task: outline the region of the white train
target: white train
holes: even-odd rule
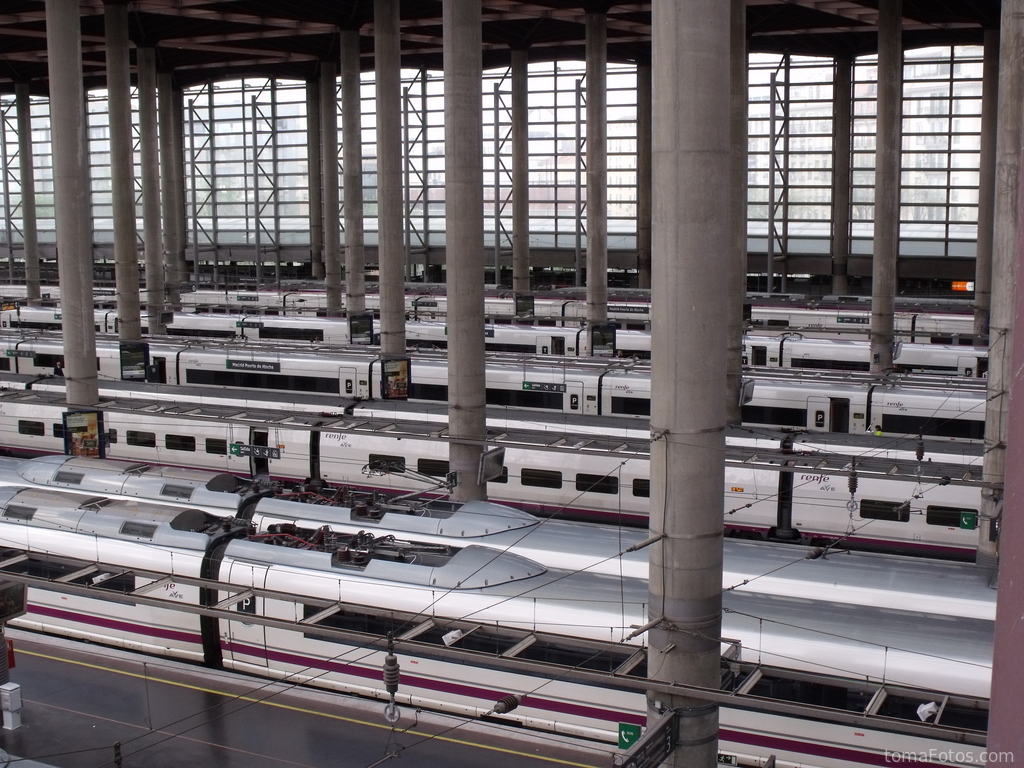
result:
[[[774,375],[759,370],[751,375],[754,382],[744,393],[744,424],[767,426],[801,427],[809,430],[861,433],[878,424],[886,434],[915,435],[983,440],[986,396],[983,381],[923,379],[914,383],[880,384],[877,378],[816,377],[783,386],[756,383],[767,375],[774,382]],[[276,345],[268,347],[240,344],[152,342],[148,342],[148,380],[155,383],[316,394],[362,400],[382,397],[382,356],[367,349]],[[490,357],[486,366],[488,405],[576,415],[645,419],[650,415],[650,367],[644,363],[616,361],[567,361],[557,364],[547,359]],[[50,375],[64,356],[60,337],[23,337],[17,334],[0,334],[0,371],[33,375]],[[407,392],[412,401],[441,404],[448,401],[448,362],[443,354],[420,353],[411,359]],[[99,378],[109,380],[122,379],[122,362],[119,344],[112,340],[97,340]]]
[[[245,339],[262,342],[305,342],[344,345],[352,343],[348,318],[245,314],[191,314],[175,312],[165,331],[170,336],[203,339]],[[869,371],[870,349],[868,341],[809,338],[788,333],[778,337],[747,335],[742,350],[744,365],[823,370]],[[562,327],[488,324],[484,329],[487,351],[559,357],[589,357],[593,354],[591,334],[586,327]],[[894,366],[897,371],[983,378],[987,373],[987,349],[951,345],[899,343],[894,352]],[[62,321],[59,308],[18,307],[0,312],[0,328],[25,331],[60,331]],[[405,324],[409,349],[447,349],[447,326],[442,322],[412,319]],[[620,330],[615,333],[614,348],[604,348],[604,354],[614,357],[648,359],[652,356],[650,331]],[[117,333],[117,312],[99,308],[93,312],[97,332]],[[377,343],[378,322],[366,336],[366,344]]]
[[[388,697],[382,678],[386,632],[394,635],[396,660],[416,673],[399,681],[395,702],[471,716],[489,716],[539,729],[615,741],[618,722],[643,723],[646,714],[644,639],[628,637],[648,619],[646,581],[553,569],[512,553],[475,545],[459,548],[327,531],[269,527],[251,534],[247,524],[211,518],[201,512],[134,503],[99,504],[87,497],[32,489],[0,488],[0,539],[7,547],[46,557],[9,564],[6,572],[63,581],[62,596],[29,587],[29,613],[12,621],[14,625],[384,699]],[[754,767],[772,753],[783,766],[814,764],[838,768],[878,761],[886,751],[943,751],[942,764],[967,765],[980,758],[991,667],[991,620],[831,602],[815,594],[796,600],[734,590],[725,592],[723,688],[734,695],[721,711],[723,762]],[[817,703],[821,685],[843,692],[843,706],[860,715],[849,725],[783,717],[765,711],[745,696],[789,696],[792,702]],[[939,723],[922,724],[913,711],[929,701],[944,702]],[[935,584],[927,577],[899,588],[906,605],[916,605],[916,586]],[[882,683],[888,696],[883,711],[862,712]],[[519,697],[513,710],[495,716],[495,701],[506,696]],[[204,616],[171,610],[167,604],[205,607]],[[902,721],[904,733],[893,733],[893,718]],[[217,582],[200,590],[198,577]],[[568,673],[577,666],[598,674]]]
[[[980,497],[980,445],[959,443],[928,444],[922,463],[915,458],[916,446],[864,437],[830,438],[823,448],[820,436],[794,439],[795,455],[779,453],[783,437],[739,434],[729,440],[734,453],[727,464],[724,488],[725,525],[732,535],[754,537],[784,536],[793,540],[850,547],[885,549],[971,559],[977,544]],[[364,491],[383,489],[406,492],[431,490],[423,477],[443,481],[449,471],[445,424],[430,420],[396,420],[402,414],[368,406],[353,409],[352,414],[299,413],[287,406],[277,411],[211,404],[104,400],[108,458],[275,478],[293,485],[314,478]],[[491,423],[503,433],[496,443],[505,446],[505,474],[488,484],[489,498],[540,515],[646,526],[650,491],[649,444],[646,438],[618,435],[599,420],[590,432],[573,432],[571,426],[521,413],[519,423],[506,416]],[[64,453],[62,415],[67,407],[55,393],[14,391],[0,394],[0,444],[21,456]],[[796,467],[792,492],[785,490],[778,467],[802,453],[814,454]],[[780,494],[792,500],[792,522],[780,521]],[[858,482],[856,492],[850,491],[849,478],[855,463]],[[233,446],[250,446],[245,454]]]
[[[795,331],[824,338],[835,338],[866,333],[871,324],[869,302],[836,299],[825,303],[803,297],[783,303],[750,295],[750,325],[757,332]],[[909,306],[895,309],[894,329],[903,341],[971,346],[974,342],[973,316],[965,303],[950,302],[951,308]],[[326,292],[310,290],[288,291],[215,291],[202,289],[181,294],[182,305],[219,312],[226,308],[249,308],[255,311],[313,314],[327,310]],[[587,314],[586,299],[564,293],[535,298],[531,317],[541,324],[576,325],[586,322]],[[649,293],[638,292],[633,298],[612,298],[608,304],[608,318],[626,329],[648,330],[650,321]],[[447,313],[447,298],[441,285],[435,292],[423,293],[422,287],[406,286],[406,311],[416,319],[444,320]],[[485,298],[485,315],[492,318],[510,320],[516,316],[515,299],[510,295],[488,294]],[[379,295],[372,293],[366,295],[367,310],[379,310]]]

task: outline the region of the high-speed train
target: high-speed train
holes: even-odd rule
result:
[[[0,487],[27,487],[40,492],[71,492],[133,503],[147,501],[157,505],[196,509],[225,519],[237,517],[250,521],[257,530],[274,530],[308,536],[319,530],[354,536],[369,532],[376,538],[389,537],[438,547],[461,548],[478,544],[527,558],[547,567],[629,578],[648,579],[648,531],[551,519],[541,519],[511,507],[488,500],[456,502],[445,499],[411,499],[343,490],[317,481],[253,495],[239,494],[240,480],[231,488],[225,474],[196,471],[167,473],[167,468],[108,459],[50,456],[32,459],[0,459]],[[971,565],[833,550],[823,556],[805,557],[806,550],[783,544],[724,540],[723,589],[797,598],[812,596],[832,602],[902,609],[911,594],[918,609],[928,613],[995,620],[995,594],[986,571]]]
[[[726,528],[734,536],[773,537],[849,547],[886,549],[967,559],[974,555],[981,498],[979,444],[929,442],[919,462],[915,446],[860,436],[799,438],[739,432],[727,441],[734,451],[727,462],[723,492]],[[449,472],[446,424],[360,406],[333,415],[214,404],[103,400],[106,456],[125,460],[274,478],[292,484],[314,479],[362,490],[438,491]],[[488,483],[488,496],[536,515],[646,526],[650,492],[649,439],[621,434],[598,421],[589,432],[522,413],[515,423],[505,411],[504,420],[490,420],[490,442],[505,447],[504,474]],[[68,407],[56,393],[11,391],[0,394],[0,445],[19,456],[64,453],[62,415]],[[803,454],[811,457],[794,468],[791,491],[778,470]],[[780,519],[781,500],[791,503],[791,520]],[[795,454],[780,453],[789,441]]]
[[[888,434],[922,435],[976,440],[984,438],[985,383],[960,379],[907,379],[893,385],[874,377],[842,378],[817,376],[781,387],[757,384],[757,379],[767,375],[763,370],[750,374],[755,381],[744,394],[744,423],[752,425],[803,427],[810,430],[861,433],[878,424]],[[366,349],[282,345],[264,346],[207,342],[193,343],[149,341],[147,379],[155,383],[317,394],[366,400],[380,398],[384,392],[381,355]],[[487,363],[487,404],[564,414],[644,419],[650,416],[650,365],[621,361],[569,361],[491,356]],[[63,341],[57,337],[24,338],[16,334],[0,334],[0,371],[27,374],[51,374],[63,356]],[[440,404],[448,401],[448,360],[442,353],[419,353],[410,359],[407,386],[409,400]],[[99,379],[116,380],[123,378],[120,344],[112,340],[97,340]]]
[[[6,565],[7,575],[33,577],[27,614],[11,621],[14,626],[64,635],[387,700],[382,671],[389,648],[382,637],[390,633],[397,662],[416,673],[400,678],[393,702],[478,717],[484,715],[534,728],[615,741],[619,722],[642,723],[646,716],[644,635],[633,631],[647,623],[647,581],[547,567],[520,555],[480,545],[458,547],[276,524],[265,527],[201,512],[134,502],[105,502],[81,495],[12,487],[0,489],[0,540],[9,550],[26,552],[30,558]],[[983,750],[984,716],[991,675],[992,620],[918,611],[914,591],[929,580],[903,586],[903,609],[838,603],[813,595],[798,600],[736,589],[723,593],[723,686],[737,701],[722,706],[720,748],[729,764],[755,766],[771,753],[785,766],[813,764],[837,768],[878,761],[885,751],[956,747],[946,764],[967,765]],[[847,707],[865,707],[872,691],[885,684],[889,708],[846,726],[778,716],[751,705],[743,696],[795,695],[808,683],[861,692],[843,697]],[[900,736],[885,727],[886,716],[912,723],[916,705],[942,700],[942,721]],[[203,616],[171,610],[174,605],[206,607]],[[787,669],[799,673],[804,686],[786,685]],[[509,696],[515,706],[496,711],[495,702]],[[63,595],[45,591],[59,580]],[[565,674],[575,667],[598,674]]]
[[[832,301],[799,297],[782,303],[769,297],[753,295],[747,297],[750,304],[750,325],[755,332],[796,331],[825,338],[836,338],[865,333],[870,325],[870,308],[864,300],[849,301],[836,296]],[[898,306],[894,314],[894,331],[903,341],[971,346],[974,342],[973,316],[969,307],[960,302],[954,307]],[[247,308],[255,311],[314,314],[326,310],[326,292],[313,290],[283,291],[216,291],[201,289],[181,294],[181,305],[213,311]],[[587,302],[579,297],[553,291],[554,295],[536,296],[529,316],[539,324],[578,325],[587,319]],[[635,297],[608,300],[608,318],[624,328],[642,330],[650,327],[650,297],[638,291]],[[447,314],[447,299],[442,286],[431,293],[411,285],[406,291],[405,308],[415,319],[443,320]],[[517,316],[516,301],[511,295],[485,295],[485,315],[492,318],[509,320]],[[367,293],[366,301],[367,310],[379,310],[379,294]]]
[[[244,339],[263,342],[307,342],[344,345],[352,343],[348,318],[239,314],[191,314],[176,312],[166,327],[166,335],[202,339]],[[864,340],[806,338],[789,333],[776,337],[748,335],[743,344],[743,364],[781,368],[869,371],[870,345]],[[486,350],[556,357],[590,357],[594,352],[590,331],[584,327],[556,327],[490,324],[484,327]],[[894,351],[894,370],[907,372],[980,377],[987,375],[987,349],[950,345],[899,343]],[[0,328],[28,331],[60,330],[62,321],[59,308],[19,307],[0,311]],[[609,357],[651,359],[651,335],[649,331],[619,330],[607,338],[599,354]],[[409,349],[447,349],[447,326],[441,321],[407,320],[405,330]],[[98,309],[94,311],[95,329],[102,333],[117,333],[118,321],[114,310]],[[374,321],[373,329],[366,327],[364,344],[378,343],[379,324]]]

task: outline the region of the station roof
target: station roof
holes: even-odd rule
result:
[[[250,77],[315,80],[319,61],[339,57],[339,29],[360,29],[363,70],[373,70],[373,0],[129,0],[128,5],[130,36],[136,46],[157,48],[158,69],[173,72],[176,83],[183,88],[209,81]],[[527,48],[530,61],[583,60],[586,12],[608,12],[608,61],[621,63],[650,61],[651,2],[609,2],[605,0],[481,0],[483,15],[483,63],[485,69],[508,65],[512,48]],[[878,0],[747,0],[747,25],[751,51],[828,57],[874,53],[876,48]],[[29,82],[33,93],[46,94],[47,60],[44,0],[0,0],[0,92],[12,92],[14,82]],[[903,0],[904,47],[981,43],[983,30],[999,28],[1000,0]],[[400,0],[403,66],[442,70],[442,4],[440,0]],[[86,88],[104,87],[104,0],[79,0]]]

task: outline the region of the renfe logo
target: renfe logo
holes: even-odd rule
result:
[[[829,476],[821,474],[823,475],[800,475],[799,480],[802,482],[808,482],[823,483],[829,481]]]

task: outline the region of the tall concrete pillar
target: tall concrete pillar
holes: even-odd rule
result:
[[[184,93],[179,87],[173,87],[171,100],[173,113],[171,121],[172,138],[171,143],[172,157],[171,168],[173,175],[173,205],[175,230],[176,230],[174,259],[177,264],[179,278],[182,283],[190,281],[190,276],[186,253],[188,243],[187,232],[184,145]]]
[[[20,166],[20,180],[22,195],[22,228],[24,244],[25,272],[27,299],[30,305],[38,304],[40,297],[40,270],[35,197],[33,145],[31,134],[31,110],[29,86],[28,82],[20,82],[15,84]]]
[[[529,129],[528,94],[528,50],[523,47],[511,50],[511,75],[512,85],[511,108],[512,173],[513,253],[512,258],[514,295],[527,294],[531,291],[529,235]]]
[[[651,218],[652,196],[651,187],[652,165],[651,158],[652,124],[651,120],[652,102],[651,64],[645,61],[637,64],[637,214],[638,288],[651,289],[652,250],[651,245]]]
[[[95,333],[93,319],[93,274],[90,208],[82,203],[89,195],[82,67],[80,24],[77,0],[49,0],[45,6],[47,47],[49,51],[60,51],[61,55],[48,57],[55,216],[63,324],[64,362],[67,401],[69,405],[84,406],[95,404],[98,398]]]
[[[139,288],[140,284],[138,264],[132,124],[128,23],[127,6],[125,2],[108,2],[104,10],[110,151],[113,226],[119,338],[123,341],[138,341],[141,337]]]
[[[902,94],[902,0],[879,0],[879,35],[877,99],[876,142],[872,308],[870,336],[871,372],[891,371],[893,364],[894,326],[894,303],[897,274],[899,239]]]
[[[607,322],[607,92],[607,15],[602,12],[587,12],[586,17],[586,92],[587,206],[587,321],[592,325]]]
[[[722,393],[726,381],[725,334],[728,289],[722,277],[722,264],[734,255],[731,179],[730,89],[730,4],[717,0],[652,3],[653,133],[653,249],[660,257],[654,261],[652,294],[651,535],[666,537],[651,547],[649,619],[656,624],[648,633],[650,678],[718,689],[720,681],[721,598],[725,414]],[[648,695],[648,723],[659,717],[657,702],[680,711],[679,745],[663,766],[712,766],[717,760],[718,708],[696,699]]]
[[[1021,713],[1024,709],[1024,666],[1020,662],[1021,648],[1024,644],[1024,623],[1019,618],[1024,615],[1024,473],[1018,471],[1007,474],[1006,481],[1003,521],[1000,532],[1000,557],[992,675],[992,683],[987,748],[991,754],[1009,752],[1013,754],[1012,759],[1000,758],[1001,763],[1020,763],[1024,758],[1024,731],[1021,727]],[[1012,375],[1007,384],[1013,395],[1009,410],[1007,430],[1008,437],[1007,464],[1011,467],[1024,467],[1024,334],[1016,334],[1013,344],[1013,358]],[[1017,293],[1014,315],[1015,323],[1024,323],[1024,295]],[[1015,260],[1017,274],[1022,268],[1024,249],[1018,247]],[[1021,13],[1021,3],[1014,1],[1017,13]],[[1020,41],[1018,37],[1015,43],[1019,49]]]
[[[976,254],[974,335],[977,342],[988,339],[989,314],[991,307],[992,261],[992,245],[994,206],[997,123],[998,119],[999,47],[999,29],[984,31],[983,88],[982,99],[977,249]]]
[[[365,308],[365,260],[362,161],[361,111],[360,88],[360,37],[357,29],[347,29],[340,32],[340,66],[342,97],[342,135],[345,242],[345,271],[346,307],[348,312],[362,312]]]
[[[317,81],[306,82],[308,177],[310,244],[311,272],[313,279],[324,279],[323,242],[322,160],[321,145],[321,119],[320,86]]]
[[[458,483],[452,496],[455,500],[466,501],[486,497],[486,486],[478,484],[476,473],[485,438],[485,365],[483,285],[484,281],[482,99],[480,84],[482,79],[482,5],[476,0],[447,0],[443,5],[443,44],[445,108],[445,178],[448,305],[448,322],[450,468],[457,473]]]
[[[1009,386],[1013,377],[1011,354],[1013,347],[1013,311],[1020,232],[1019,211],[1022,140],[1024,136],[1020,106],[1024,101],[1024,0],[1004,0],[1001,12],[994,210],[993,231],[991,316],[989,340],[988,396],[986,414],[983,478],[988,483],[1002,483],[1006,474],[1006,454],[1009,410]],[[994,522],[1002,505],[1002,493],[987,489],[982,492],[977,560],[980,565],[995,567],[999,549],[997,542],[991,541]]]
[[[341,292],[340,213],[338,166],[337,79],[337,63],[325,59],[320,65],[320,84],[323,203],[324,261],[328,311],[338,312],[342,309]]]
[[[158,94],[159,156],[164,267],[165,271],[165,287],[169,304],[173,306],[180,304],[180,285],[182,281],[178,256],[178,224],[175,211],[176,198],[174,188],[176,180],[174,169],[175,156],[174,141],[173,77],[171,72],[161,72],[157,74]]]
[[[850,249],[850,215],[852,160],[851,150],[852,132],[852,76],[853,62],[851,56],[836,57],[833,94],[833,172],[832,195],[832,293],[839,295],[848,293],[848,264]]]
[[[384,355],[404,355],[406,350],[404,299],[405,262],[404,229],[406,225],[404,210],[402,139],[402,98],[400,46],[400,0],[374,0],[374,35],[377,93],[379,241],[381,348]],[[478,215],[483,215],[482,204]]]
[[[729,184],[730,200],[729,213],[732,218],[730,246],[723,267],[728,296],[726,312],[727,319],[726,358],[727,382],[725,392],[726,419],[729,423],[738,424],[742,421],[740,398],[742,387],[742,352],[744,325],[743,308],[746,297],[747,237],[748,111],[748,59],[746,33],[746,0],[730,0],[730,7],[730,179]]]
[[[158,321],[165,304],[165,291],[163,249],[161,233],[160,180],[157,104],[156,61],[154,48],[139,48],[137,52],[138,62],[138,94],[143,210],[143,232],[146,278],[147,323],[150,334],[163,334],[166,327]]]

